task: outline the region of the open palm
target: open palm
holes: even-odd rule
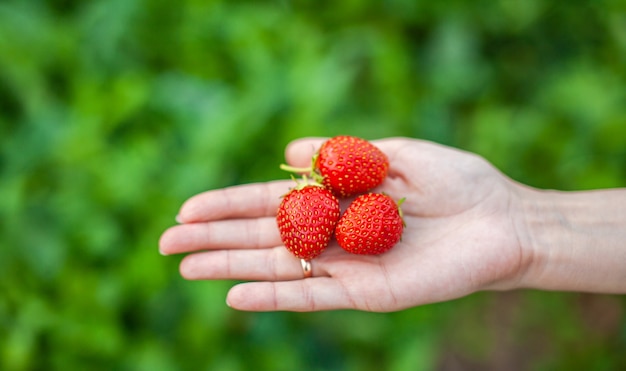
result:
[[[183,205],[178,217],[181,224],[168,229],[161,237],[160,249],[163,254],[189,253],[180,264],[181,275],[189,279],[231,279],[251,281],[234,286],[228,294],[227,301],[234,308],[260,311],[281,310],[306,311],[348,308],[372,311],[394,311],[418,305],[460,297],[479,290],[513,288],[529,262],[520,242],[518,194],[524,190],[478,156],[428,142],[403,138],[392,138],[372,142],[390,157],[389,178],[375,191],[383,191],[395,199],[406,198],[402,206],[406,225],[401,242],[385,254],[374,256],[352,255],[342,250],[334,241],[321,256],[313,260],[313,277],[304,279],[300,262],[282,246],[275,221],[276,212],[281,196],[293,185],[293,181],[278,181],[245,185],[210,191],[194,196]],[[308,166],[313,153],[324,139],[310,138],[291,143],[286,150],[287,161],[294,166]]]

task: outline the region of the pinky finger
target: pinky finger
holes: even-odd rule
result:
[[[317,277],[313,278],[291,281],[269,282],[251,282],[239,284],[230,289],[227,298],[227,304],[235,309],[247,311],[288,311],[303,312],[340,309],[357,309],[346,291],[339,282],[329,277]]]

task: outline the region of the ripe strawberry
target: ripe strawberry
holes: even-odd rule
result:
[[[316,173],[321,175],[323,184],[328,187],[336,194],[341,197],[346,197],[367,192],[381,184],[386,176],[389,165],[388,157],[378,148],[367,140],[351,136],[336,136],[323,143],[314,159],[314,168]]]
[[[401,211],[399,207],[403,200],[396,204],[392,198],[385,194],[375,193],[369,193],[358,197],[352,202],[338,222],[335,231],[336,238],[340,246],[345,250],[353,254],[372,255],[380,254],[389,250],[400,240],[404,227]]]
[[[281,165],[282,170],[306,174],[327,187],[339,197],[348,197],[367,192],[381,184],[386,177],[389,165],[388,157],[377,147],[367,140],[352,136],[336,136],[325,141],[313,157],[311,167],[303,168],[297,168],[285,165]]]
[[[289,251],[299,258],[309,260],[314,258],[322,253],[328,245],[340,215],[339,201],[329,190],[319,185],[304,184],[298,186],[285,195],[278,209],[276,218],[282,242]]]

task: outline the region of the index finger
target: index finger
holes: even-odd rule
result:
[[[281,196],[287,193],[294,184],[292,180],[282,180],[263,183],[255,183],[235,186],[204,192],[196,195],[187,200],[182,206],[177,217],[178,222],[184,223],[205,222],[216,220],[234,218],[252,218],[270,216],[274,216],[281,201]]]

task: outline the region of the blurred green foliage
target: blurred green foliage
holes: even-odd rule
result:
[[[207,189],[286,176],[278,170],[286,143],[301,136],[329,136],[344,133],[370,138],[408,135],[478,152],[515,179],[533,186],[569,190],[626,185],[626,2],[618,0],[552,2],[536,0],[457,1],[391,0],[302,1],[106,0],[1,1],[0,10],[0,370],[184,370],[287,370],[564,369],[604,370],[626,368],[626,301],[621,297],[529,292],[489,293],[389,314],[376,314],[347,311],[308,314],[235,312],[224,305],[224,295],[233,282],[185,282],[177,273],[178,257],[161,257],[156,243],[186,198]]]

